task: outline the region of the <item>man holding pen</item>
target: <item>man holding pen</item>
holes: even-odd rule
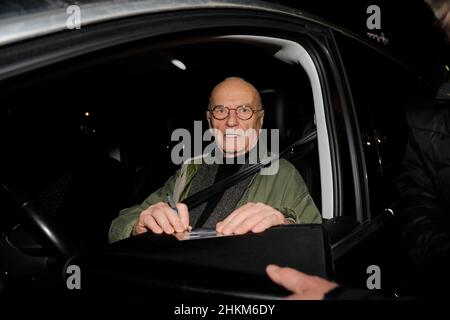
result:
[[[189,212],[187,206],[182,203],[184,199],[245,168],[248,164],[248,153],[257,143],[259,134],[253,140],[250,136],[237,133],[252,130],[259,133],[264,119],[264,112],[259,93],[254,86],[240,78],[232,77],[224,80],[215,87],[210,96],[210,103],[206,114],[210,127],[216,131],[216,142],[222,151],[224,159],[232,157],[243,157],[247,161],[243,164],[238,163],[209,164],[205,163],[199,164],[187,162],[166,182],[164,186],[153,193],[141,204],[121,211],[119,216],[112,222],[109,233],[110,242],[116,241],[146,232],[173,234],[189,230],[190,226],[214,229],[218,232],[226,235],[253,232],[261,232],[273,226],[291,223],[321,223],[321,217],[299,172],[287,160],[280,159],[278,170],[274,175],[262,175],[258,173],[254,176],[242,180]],[[168,204],[167,195],[174,195]]]

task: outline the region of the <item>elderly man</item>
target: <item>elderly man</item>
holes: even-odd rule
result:
[[[248,163],[241,164],[233,163],[214,164],[186,162],[163,186],[152,194],[141,204],[121,211],[119,216],[112,223],[109,234],[110,243],[116,241],[146,232],[173,234],[187,231],[190,225],[214,229],[218,232],[226,235],[253,232],[261,232],[273,226],[291,223],[321,223],[321,217],[299,172],[288,161],[281,159],[277,173],[272,175],[264,175],[260,173],[243,180],[190,211],[182,202],[189,196],[243,169]],[[217,144],[223,152],[223,159],[244,156],[255,146],[264,118],[260,95],[253,85],[240,78],[232,77],[221,82],[212,90],[207,116],[210,128],[214,129]],[[178,214],[166,202],[167,194],[174,195]],[[257,132],[256,139],[249,136],[235,133],[252,131]]]

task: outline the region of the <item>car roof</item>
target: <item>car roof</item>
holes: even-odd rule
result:
[[[172,12],[186,10],[211,9],[242,9],[277,13],[311,22],[334,30],[346,35],[390,58],[403,67],[415,73],[411,68],[382,48],[370,42],[353,32],[332,23],[318,16],[305,12],[300,9],[286,6],[270,1],[248,0],[79,0],[75,2],[81,9],[81,27],[103,22],[112,21],[117,19],[162,12]],[[0,47],[18,42],[67,30],[67,22],[69,15],[66,8],[74,4],[71,0],[4,0],[0,8]]]
[[[264,1],[252,0],[80,0],[75,3],[81,8],[81,26],[127,17],[144,14],[185,10],[215,8],[234,8],[276,12],[301,18],[344,32],[344,30],[320,18],[297,9]],[[0,9],[0,19],[2,26],[0,30],[0,46],[60,31],[67,29],[66,23],[69,16],[66,11],[68,7],[74,4],[72,0],[36,0],[32,1],[26,0],[2,1]]]

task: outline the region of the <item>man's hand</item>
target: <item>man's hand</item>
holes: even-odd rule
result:
[[[293,292],[293,294],[286,297],[285,299],[292,300],[322,300],[327,293],[338,286],[338,284],[316,276],[312,276],[298,271],[294,269],[285,267],[282,268],[275,265],[267,265],[266,271],[269,277],[276,283]]]
[[[189,225],[189,215],[187,206],[182,203],[177,203],[176,205],[178,209],[178,215],[166,202],[159,202],[142,211],[137,222],[136,223],[133,228],[132,235],[136,235],[147,232],[149,230],[157,234],[165,233],[170,234],[177,232],[183,232],[187,230]]]
[[[225,235],[234,234],[244,234],[250,232],[250,231],[256,233],[261,232],[273,226],[284,224],[288,223],[283,214],[275,209],[263,203],[248,203],[232,212],[226,219],[216,224],[216,231]]]

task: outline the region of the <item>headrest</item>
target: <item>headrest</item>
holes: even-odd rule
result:
[[[295,97],[295,98],[283,92],[272,89],[266,89],[261,91],[260,92],[261,98],[265,113],[263,128],[270,129],[279,129],[280,139],[281,145],[283,146],[299,138],[311,130],[314,126],[314,111],[313,106],[308,106],[306,102],[302,102],[299,98]]]

